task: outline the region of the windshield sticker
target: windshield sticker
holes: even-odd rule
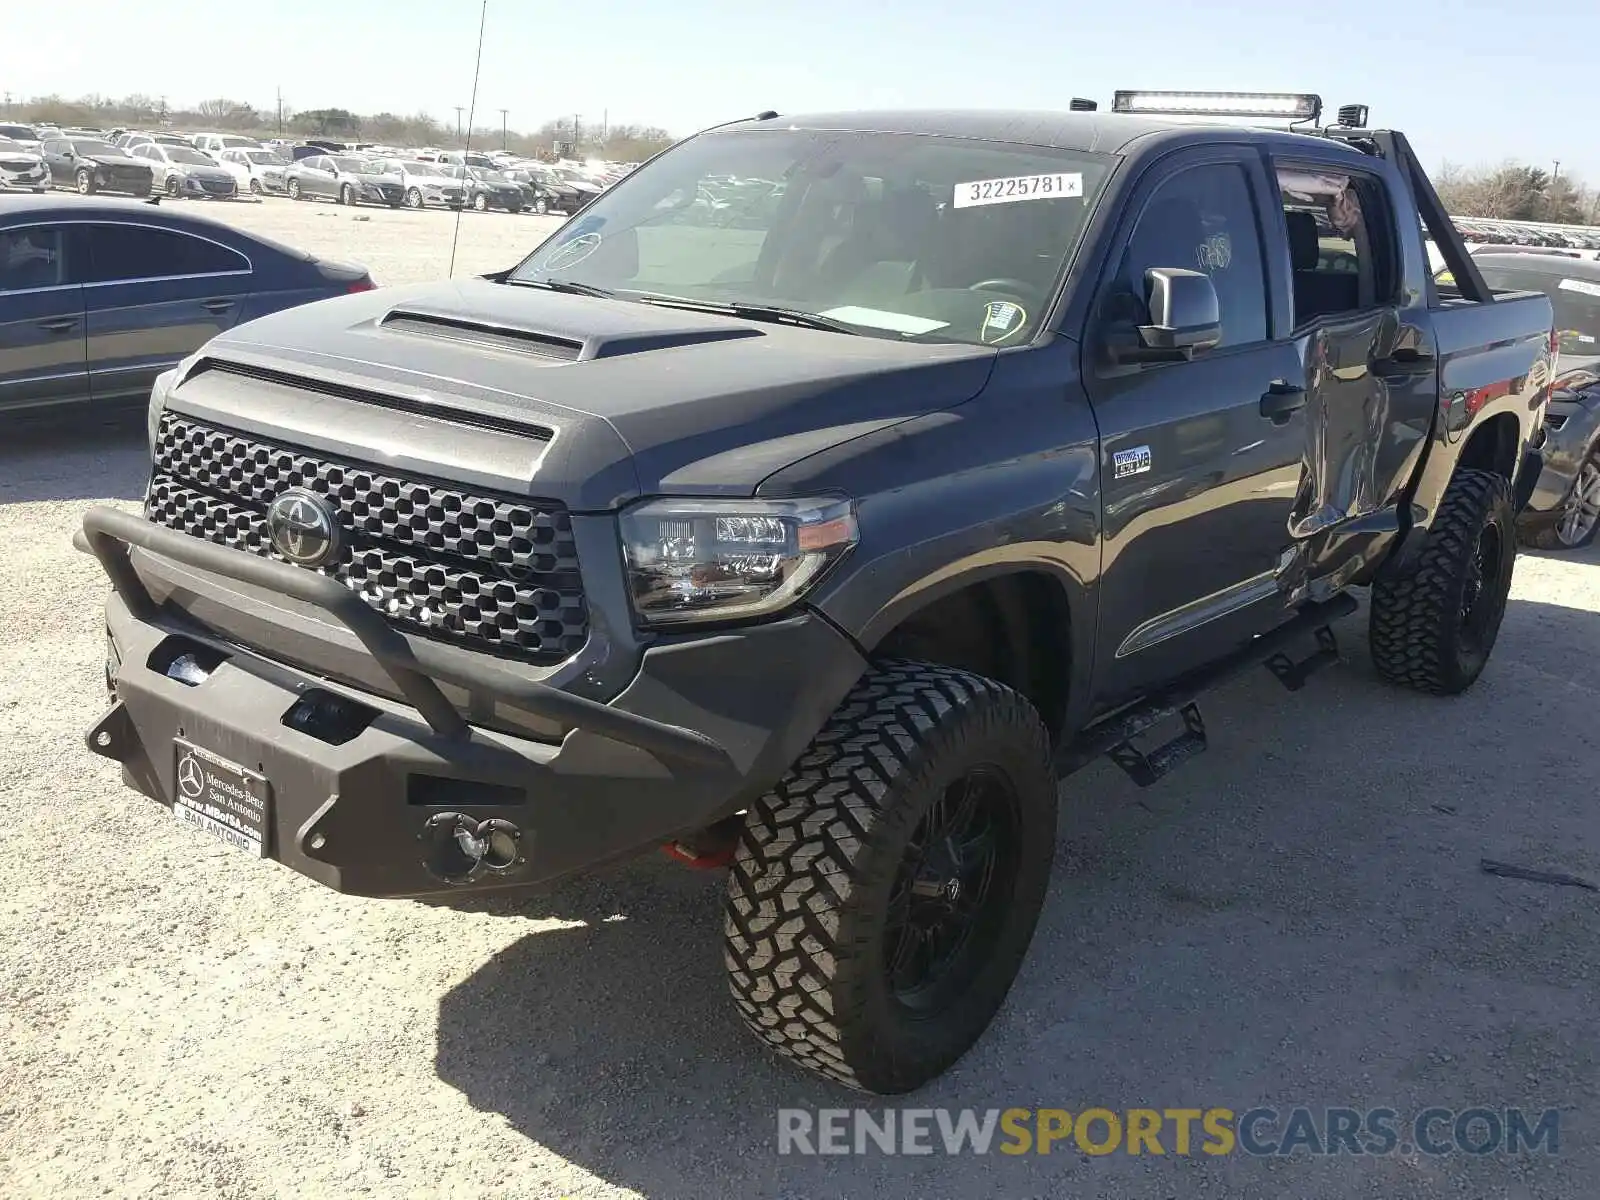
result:
[[[843,306],[824,311],[817,315],[849,323],[912,335],[929,333],[946,327],[950,323],[907,314],[856,306]]]
[[[1083,194],[1082,174],[1055,173],[990,179],[957,183],[954,190],[953,207],[960,208],[1034,200],[1069,198],[1081,198]]]
[[[1018,303],[1004,301],[995,301],[987,304],[983,321],[980,330],[980,340],[986,344],[999,344],[1020,331],[1025,324],[1027,313]]]
[[[594,232],[590,232],[566,241],[549,254],[542,265],[545,271],[560,271],[575,265],[592,254],[601,242],[601,234]]]
[[[1600,283],[1574,279],[1562,279],[1558,285],[1561,290],[1567,290],[1595,297],[1600,297]]]

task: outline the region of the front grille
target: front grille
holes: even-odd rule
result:
[[[557,502],[492,496],[380,470],[357,462],[330,459],[169,413],[161,418],[144,515],[152,522],[222,545],[277,559],[266,530],[265,513],[273,498],[290,487],[308,488],[330,500],[347,537],[341,560],[323,569],[400,627],[446,641],[535,663],[559,662],[583,647],[588,635],[588,617],[569,513]]]
[[[379,189],[384,199],[392,202],[402,200],[404,195],[404,189],[398,186],[392,185],[379,185]]]

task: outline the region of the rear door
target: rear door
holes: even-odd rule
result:
[[[88,394],[84,292],[70,254],[69,240],[60,224],[0,228],[0,411],[84,398]]]
[[[1287,576],[1294,585],[1323,581],[1341,582],[1387,548],[1389,535],[1399,528],[1401,496],[1427,444],[1438,402],[1437,349],[1427,306],[1420,224],[1416,212],[1395,213],[1390,197],[1405,194],[1391,168],[1381,160],[1312,151],[1273,158],[1275,249],[1283,255],[1292,281],[1294,341],[1306,388],[1306,491],[1294,518],[1295,562]]]
[[[87,223],[74,227],[85,249],[88,273],[84,292],[87,321],[87,353],[91,393],[97,401],[146,396],[156,376],[235,323],[252,290],[252,264],[244,254],[217,241],[186,232],[131,223]]]
[[[1283,619],[1285,606],[1277,575],[1299,486],[1306,435],[1299,384],[1300,365],[1278,302],[1286,281],[1271,269],[1264,249],[1262,222],[1273,194],[1261,158],[1250,147],[1215,145],[1169,157],[1146,172],[1124,213],[1106,275],[1097,290],[1085,347],[1085,375],[1100,430],[1103,549],[1096,683],[1104,698],[1115,703],[1218,656]],[[1111,362],[1104,349],[1146,321],[1145,270],[1162,267],[1205,271],[1217,289],[1223,328],[1222,343],[1191,361],[1136,364]]]

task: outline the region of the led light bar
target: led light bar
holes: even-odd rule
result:
[[[1117,90],[1114,95],[1113,111],[1118,113],[1276,118],[1291,120],[1315,120],[1321,113],[1322,99],[1314,94],[1233,92],[1153,91]]]

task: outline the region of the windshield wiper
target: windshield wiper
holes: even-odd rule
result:
[[[860,331],[850,324],[811,312],[778,306],[743,302],[702,301],[690,298],[645,293],[629,297],[642,303],[688,310],[730,315],[744,319],[777,323],[789,323],[808,328],[854,335],[859,335]]]
[[[508,278],[506,282],[518,286],[536,287],[561,293],[601,298],[614,298],[616,293],[607,289],[578,281],[539,279]]]

